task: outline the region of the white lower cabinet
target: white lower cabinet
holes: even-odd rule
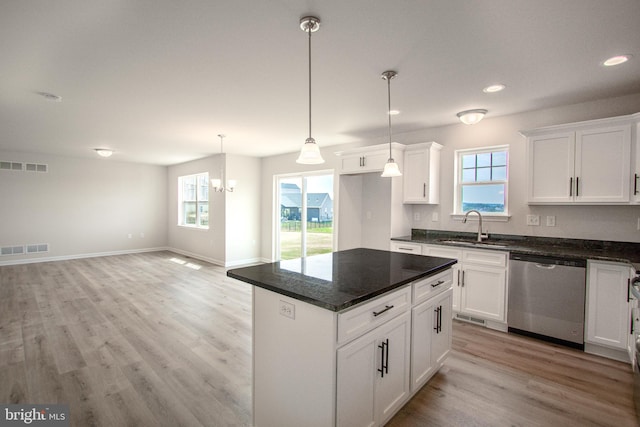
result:
[[[470,317],[497,322],[501,324],[506,324],[506,302],[507,252],[502,251],[478,249],[457,249],[449,247],[434,245],[425,245],[422,250],[422,254],[432,256],[454,258],[458,260],[458,264],[453,266],[453,311]]]
[[[630,329],[629,296],[629,283],[631,270],[628,265],[602,262],[588,261],[587,281],[585,350],[594,353],[599,353],[599,349],[590,347],[589,343],[611,349],[623,351],[627,354]]]
[[[401,315],[339,349],[337,353],[337,426],[367,426],[382,425],[402,406],[409,395],[410,332],[411,328],[409,312]]]
[[[451,311],[452,289],[450,288],[444,292],[418,305],[412,309],[411,389],[411,393],[419,390],[443,364],[451,349],[452,333],[452,315]]]

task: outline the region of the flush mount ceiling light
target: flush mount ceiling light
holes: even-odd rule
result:
[[[386,71],[382,73],[382,79],[387,80],[388,94],[388,106],[387,110],[388,114],[388,126],[389,148],[389,157],[387,162],[384,167],[381,177],[392,177],[401,176],[402,174],[399,169],[398,165],[395,161],[392,156],[391,126],[391,117],[392,115],[390,95],[390,81],[397,76],[397,72],[393,71]]]
[[[47,100],[53,102],[60,102],[62,101],[62,97],[51,93],[45,92],[37,92],[35,93],[41,96]]]
[[[481,121],[488,110],[484,109],[471,109],[473,110],[468,110],[457,113],[457,117],[459,118],[462,123],[469,125],[475,124]]]
[[[320,24],[319,18],[311,16],[305,16],[300,21],[300,28],[304,31],[308,33],[308,61],[309,67],[308,71],[309,83],[309,89],[308,93],[309,97],[309,136],[306,140],[302,148],[299,156],[296,162],[300,164],[320,164],[324,163],[324,159],[322,157],[318,146],[315,140],[312,136],[311,127],[312,122],[311,105],[312,107],[311,98],[311,34],[319,30]]]
[[[226,191],[233,192],[238,181],[232,179],[228,179],[226,189],[224,186],[225,179],[224,178],[224,174],[225,168],[221,167],[220,170],[220,179],[211,179],[211,183],[213,188],[215,192],[222,192]],[[222,134],[217,135],[220,139],[220,155],[224,154],[223,149],[223,140],[226,135]]]
[[[503,84],[493,84],[483,88],[483,92],[488,93],[494,93],[499,92],[505,89],[507,87]]]
[[[108,158],[109,157],[113,154],[113,150],[102,148],[96,148],[98,149],[94,149],[96,153],[102,157]]]
[[[609,58],[603,62],[603,65],[608,67],[622,64],[628,61],[631,57],[631,55],[620,55]]]

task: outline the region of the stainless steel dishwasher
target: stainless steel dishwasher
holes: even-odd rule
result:
[[[514,332],[577,348],[584,349],[584,332],[586,277],[586,260],[568,258],[531,255],[521,255],[511,253],[509,267],[508,307],[508,332]]]

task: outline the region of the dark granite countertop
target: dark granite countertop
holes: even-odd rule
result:
[[[640,274],[640,243],[574,239],[540,237],[492,234],[482,245],[475,244],[476,233],[433,230],[412,229],[412,236],[392,238],[392,240],[429,244],[434,244],[467,248],[490,249],[507,251],[512,253],[541,255],[546,256],[561,256],[579,259],[587,259],[626,263],[631,264]]]
[[[274,292],[294,298],[329,310],[337,312],[365,301],[418,279],[429,276],[446,269],[458,261],[453,259],[424,256],[369,249],[358,248],[302,258],[228,270],[228,276]]]

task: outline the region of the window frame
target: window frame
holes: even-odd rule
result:
[[[496,221],[506,221],[510,218],[509,209],[509,200],[508,195],[510,171],[510,166],[509,145],[499,145],[493,146],[455,150],[454,161],[454,194],[453,213],[451,214],[454,219],[462,219],[465,213],[462,209],[462,193],[464,185],[485,185],[500,184],[504,185],[504,212],[482,212],[483,218]],[[475,155],[497,152],[502,152],[506,152],[506,176],[504,180],[493,180],[468,183],[463,182],[462,178],[463,174],[463,156],[472,154]]]
[[[202,172],[193,174],[178,176],[178,226],[194,229],[208,230],[210,222],[210,214],[211,210],[210,203],[209,174],[208,172]],[[194,203],[196,216],[195,224],[190,224],[186,223],[185,207],[185,203]],[[194,200],[185,200],[185,183],[184,181],[191,178],[195,179]],[[203,226],[201,214],[199,207],[206,203],[207,207],[207,224]],[[199,187],[203,181],[205,183],[207,190],[207,195],[206,200],[202,200]]]

